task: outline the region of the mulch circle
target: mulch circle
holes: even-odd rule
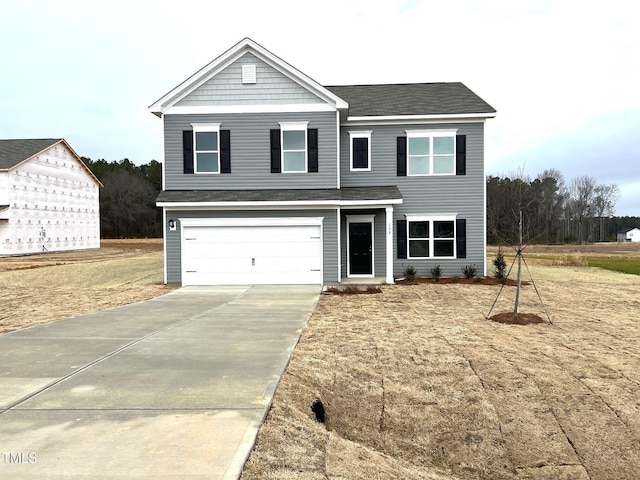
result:
[[[534,314],[522,313],[515,314],[514,312],[503,312],[489,317],[489,319],[496,322],[505,324],[520,325],[536,324],[545,322],[540,316]]]

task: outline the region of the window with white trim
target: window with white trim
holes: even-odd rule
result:
[[[349,131],[350,139],[350,171],[371,171],[371,137],[372,131]]]
[[[437,130],[411,131],[407,130],[407,175],[411,176],[420,175],[455,175],[455,160],[456,130]]]
[[[194,144],[194,169],[195,173],[220,173],[220,146],[219,137],[220,123],[216,124],[193,124]]]
[[[280,122],[281,130],[282,173],[303,173],[307,172],[307,130],[308,122]]]
[[[456,220],[455,216],[407,216],[407,226],[408,258],[455,258],[456,254]]]

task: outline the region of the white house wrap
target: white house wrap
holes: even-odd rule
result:
[[[19,140],[0,140],[0,255],[17,255],[53,251],[100,248],[99,189],[101,184],[64,139],[25,139]]]

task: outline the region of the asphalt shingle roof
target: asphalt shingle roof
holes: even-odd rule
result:
[[[227,202],[268,201],[288,201],[292,202],[313,201],[337,201],[341,200],[360,201],[378,201],[402,199],[402,195],[396,186],[373,186],[371,187],[348,187],[340,189],[314,189],[310,190],[300,189],[239,190],[176,190],[162,191],[157,198],[156,202]]]
[[[0,140],[0,170],[9,169],[60,141],[62,139],[14,139]]]
[[[467,114],[487,114],[496,113],[495,109],[460,82],[438,83],[360,85],[338,86],[325,87],[349,103],[349,116],[385,116],[408,115],[444,115]]]

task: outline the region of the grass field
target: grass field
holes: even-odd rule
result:
[[[632,244],[610,244],[605,244],[565,247],[561,249],[547,246],[543,247],[538,246],[525,248],[524,252],[526,260],[530,263],[560,266],[583,266],[599,268],[629,274],[640,275],[640,246]],[[505,257],[509,260],[513,260],[514,255],[512,249],[504,249]],[[489,251],[495,256],[496,247],[492,247]],[[546,248],[547,252],[542,253]]]

